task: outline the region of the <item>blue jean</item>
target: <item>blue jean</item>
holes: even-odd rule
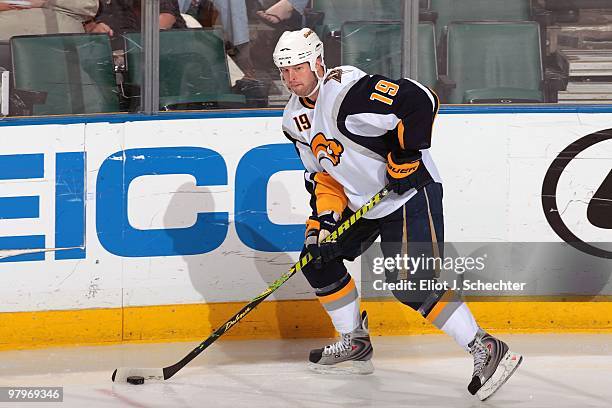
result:
[[[304,14],[304,10],[310,1],[311,0],[289,0],[289,1],[294,9],[298,12],[303,15]]]

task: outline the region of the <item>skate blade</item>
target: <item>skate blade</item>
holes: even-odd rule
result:
[[[523,360],[523,357],[519,354],[508,351],[502,359],[494,374],[490,377],[476,393],[477,397],[482,401],[483,401],[490,397],[511,377]]]
[[[352,374],[365,375],[370,374],[374,372],[374,367],[371,360],[364,361],[347,361],[332,365],[325,365],[309,362],[308,365],[309,369],[320,374],[339,375],[348,375]]]

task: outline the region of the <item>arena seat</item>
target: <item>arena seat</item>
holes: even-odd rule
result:
[[[306,14],[313,13],[318,17],[311,19],[317,22],[312,26],[324,43],[327,63],[330,67],[340,64],[341,57],[340,42],[341,34],[340,30],[343,24],[350,21],[402,21],[404,1],[394,0],[313,0],[313,8],[307,10]],[[429,9],[430,0],[419,0],[419,21],[423,22],[428,21],[434,22],[436,18],[436,13]]]
[[[331,33],[338,33],[343,23],[351,21],[363,20],[375,21],[402,20],[402,15],[403,1],[399,0],[313,0],[313,11],[323,14],[321,25],[316,31],[322,38]],[[421,12],[430,9],[430,0],[419,0],[419,8]],[[421,16],[420,20],[424,21],[424,16]]]
[[[57,34],[53,35],[37,35],[15,36],[10,39],[14,90],[45,94],[44,103],[34,105],[32,113],[36,115],[106,113],[119,111],[119,101],[115,77],[111,46],[108,34]]]
[[[218,30],[190,29],[161,31],[159,39],[159,87],[160,109],[165,110],[180,109],[228,107],[244,107],[246,100],[244,95],[231,93],[229,73],[225,57],[225,53],[222,33]],[[125,38],[125,46],[127,69],[127,83],[138,88],[142,82],[142,75],[141,71],[142,57],[141,37],[140,33],[126,33]]]
[[[436,35],[438,39],[442,39],[442,34],[450,23],[464,21],[482,21],[486,20],[509,21],[526,21],[531,19],[531,7],[530,0],[429,0],[431,9],[437,13],[436,28]]]
[[[377,73],[394,79],[402,76],[401,70],[402,52],[401,41],[402,23],[397,21],[393,22],[359,21],[351,21],[343,24],[341,41],[342,47],[342,64],[355,66],[368,73]],[[436,85],[437,81],[436,55],[434,26],[431,22],[419,23],[418,32],[418,81],[433,89]]]
[[[539,25],[535,22],[460,22],[450,24],[448,28],[447,49],[448,56],[447,63],[448,81],[452,87],[447,98],[442,99],[448,103],[487,103],[544,102],[542,58],[541,54]]]

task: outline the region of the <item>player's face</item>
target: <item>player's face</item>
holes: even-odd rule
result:
[[[285,83],[297,96],[307,96],[315,87],[317,83],[317,79],[311,70],[308,62],[288,67],[280,68]]]

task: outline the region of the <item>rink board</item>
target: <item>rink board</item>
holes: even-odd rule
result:
[[[280,116],[263,117],[218,118],[97,123],[46,124],[0,127],[2,146],[0,158],[0,313],[0,343],[7,345],[185,338],[198,337],[223,321],[296,262],[303,237],[308,198],[303,186],[302,168],[293,148],[280,131]],[[462,242],[563,242],[544,215],[542,196],[544,179],[560,153],[571,145],[584,146],[590,134],[612,128],[612,114],[566,113],[438,115],[431,151],[444,181],[446,241]],[[588,202],[611,170],[612,142],[609,138],[579,151],[557,180],[556,201],[562,222],[583,242],[612,241],[612,230],[595,226],[585,218]],[[607,302],[577,303],[517,303],[490,303],[488,307],[474,305],[475,314],[498,330],[609,330],[612,311]],[[233,332],[234,336],[293,337],[330,334],[331,329],[303,276],[295,276]],[[408,310],[388,302],[367,306],[378,311],[378,334],[432,331]],[[359,280],[359,265],[357,261],[348,267]],[[600,295],[612,295],[609,283]]]
[[[191,304],[99,309],[34,312],[2,313],[2,321],[0,350],[76,344],[99,344],[125,342],[149,342],[191,340],[201,342],[245,304],[240,302]],[[467,302],[479,324],[492,333],[579,332],[599,333],[612,331],[610,300],[593,302]],[[320,338],[334,337],[334,328],[317,300],[282,300],[264,302],[221,339]],[[364,302],[361,307],[369,312],[371,334],[375,336],[398,335],[434,334],[442,333],[415,312],[396,302]]]

